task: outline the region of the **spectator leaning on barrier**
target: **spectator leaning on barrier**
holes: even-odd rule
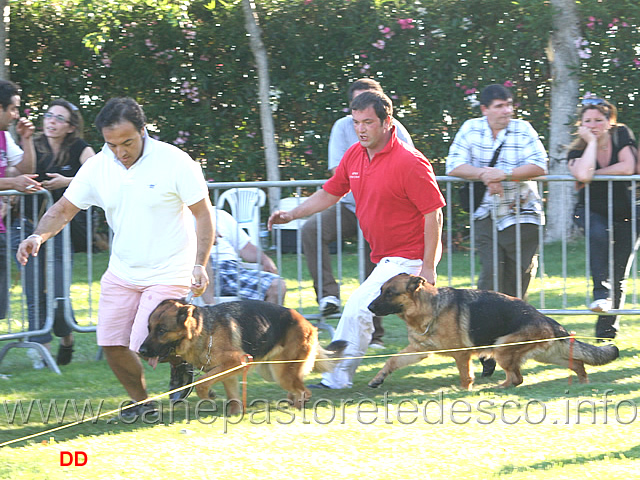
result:
[[[26,193],[32,193],[43,188],[36,180],[37,175],[33,174],[35,167],[35,155],[32,136],[35,129],[32,123],[25,118],[19,118],[20,94],[19,87],[12,82],[5,80],[0,80],[0,190],[15,190]],[[9,206],[9,197],[0,195],[0,318],[5,318],[7,314],[9,286],[7,282],[7,274],[5,270],[7,250],[7,240],[5,220]],[[20,137],[24,152],[16,143],[7,129],[17,120],[16,131]]]
[[[202,297],[203,301],[208,304],[215,304],[215,291],[214,284],[215,280],[220,280],[220,296],[236,296],[243,298],[266,301],[282,305],[286,291],[285,281],[278,274],[278,270],[274,262],[266,254],[251,243],[249,235],[240,227],[232,215],[225,211],[217,209],[216,214],[216,243],[213,247],[208,266],[209,285]],[[242,261],[259,264],[259,269],[247,268],[242,265]]]
[[[359,225],[357,220],[355,200],[352,193],[348,193],[337,204],[318,214],[314,215],[304,223],[301,234],[303,247],[308,268],[312,278],[321,314],[328,315],[338,312],[340,307],[340,291],[339,286],[333,274],[329,249],[329,244],[338,240],[337,221],[337,209],[340,208],[342,238],[357,238]],[[348,115],[334,122],[329,139],[328,158],[329,171],[333,174],[348,149],[359,141],[355,131],[352,115]],[[348,91],[349,104],[358,95],[366,91],[376,91],[383,93],[382,87],[375,79],[363,78],[353,82]],[[384,332],[381,317],[374,316],[374,331],[371,342],[372,348],[380,348],[384,345],[382,339]],[[392,119],[398,138],[413,148],[413,143],[407,130],[396,118]],[[370,258],[371,248],[365,240],[365,276],[369,276],[375,267]],[[321,217],[321,241],[322,263],[318,264],[317,216]],[[322,269],[322,284],[320,284],[318,272]]]
[[[480,94],[480,107],[483,116],[466,121],[455,136],[446,161],[446,174],[485,183],[487,190],[480,204],[473,213],[475,224],[475,241],[482,268],[477,285],[479,289],[494,290],[494,273],[497,277],[497,290],[509,295],[526,297],[527,289],[536,266],[535,256],[539,247],[538,234],[538,225],[544,224],[543,210],[536,183],[528,180],[546,173],[548,157],[537,133],[528,122],[512,118],[514,109],[512,94],[505,86],[494,84],[483,89]],[[521,272],[517,271],[516,225],[520,222],[521,242]],[[491,375],[496,366],[492,358],[483,362],[483,376]],[[498,157],[494,167],[489,166],[498,147]],[[497,233],[497,253],[493,247],[494,228]],[[498,271],[494,272],[494,255],[498,257]],[[521,281],[522,292],[517,291],[518,277]],[[519,216],[516,215],[516,204],[519,204]],[[491,219],[495,211],[495,225]]]
[[[96,152],[83,140],[84,122],[78,107],[63,99],[57,99],[52,102],[44,116],[42,133],[35,135],[34,142],[36,157],[36,172],[43,187],[51,192],[54,201],[58,201],[79,169]],[[54,238],[54,319],[53,332],[61,339],[56,359],[58,365],[65,365],[71,362],[74,340],[71,327],[67,322],[64,315],[64,299],[69,297],[69,292],[64,290],[63,273],[63,250],[62,235]],[[44,326],[47,311],[46,298],[47,283],[46,278],[46,257],[42,253],[38,262],[30,262],[25,268],[27,301],[30,330],[38,330]],[[25,207],[24,236],[32,233],[34,228],[33,219],[43,212],[46,205],[46,197],[38,196],[37,211],[33,212],[33,202],[26,202]],[[50,350],[51,332],[35,337],[30,337],[30,341],[42,343]],[[45,367],[39,356],[33,363],[36,368]],[[84,218],[79,215],[71,223]],[[14,235],[13,240],[20,241],[19,236]],[[38,294],[34,291],[37,284],[39,289]]]
[[[97,339],[105,354],[108,364],[133,401],[144,402],[147,398],[143,366],[137,354],[139,348],[148,334],[148,318],[152,310],[165,299],[185,296],[190,288],[195,295],[201,295],[208,283],[205,267],[214,237],[214,228],[208,189],[199,165],[176,147],[150,138],[145,128],[146,119],[141,107],[132,98],[115,98],[108,101],[96,118],[96,126],[106,141],[101,151],[82,166],[60,200],[53,205],[40,220],[34,233],[21,243],[17,253],[17,260],[25,266],[30,255],[37,255],[43,243],[58,233],[80,210],[93,206],[101,207],[114,234],[109,266],[102,278],[98,317]],[[192,377],[178,367],[183,364],[176,358],[170,357],[172,364],[172,384],[188,382]],[[129,417],[156,412],[155,406],[148,402],[120,412],[122,417]]]
[[[274,224],[281,224],[319,212],[337,203],[341,197],[352,190],[356,203],[356,213],[365,238],[371,246],[371,260],[378,264],[369,277],[359,286],[346,303],[333,339],[349,342],[343,356],[351,358],[341,361],[330,374],[324,374],[321,383],[313,387],[320,388],[350,388],[353,383],[353,376],[370,342],[373,330],[372,315],[367,306],[379,295],[381,285],[390,278],[400,273],[421,274],[431,285],[436,283],[436,267],[441,255],[442,208],[445,204],[430,163],[419,151],[398,140],[395,128],[392,123],[392,102],[385,94],[369,91],[356,96],[351,105],[354,124],[359,142],[349,148],[333,176],[323,187],[291,211],[275,211],[269,219],[269,229]]]
[[[576,138],[568,148],[568,164],[570,172],[578,181],[579,194],[574,216],[575,222],[581,229],[586,230],[586,218],[589,217],[590,268],[593,280],[593,301],[589,307],[592,311],[606,313],[612,308],[619,309],[624,303],[624,284],[638,247],[638,232],[632,232],[632,206],[635,207],[635,194],[632,190],[631,182],[615,181],[611,183],[613,198],[612,206],[608,204],[609,182],[592,182],[593,175],[631,175],[635,173],[637,150],[634,134],[627,126],[617,123],[617,110],[612,104],[600,98],[590,96],[584,99],[578,113],[579,120]],[[596,325],[596,336],[600,338],[614,338],[619,329],[618,318],[614,315],[599,315]],[[613,244],[609,239],[609,207],[613,216]],[[613,252],[613,280],[610,277],[609,252]],[[586,206],[585,184],[589,184],[589,210]]]

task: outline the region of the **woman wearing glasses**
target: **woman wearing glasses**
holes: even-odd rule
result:
[[[44,116],[43,125],[43,132],[35,136],[34,143],[37,161],[36,172],[43,187],[51,192],[54,202],[60,198],[82,164],[96,152],[83,139],[84,121],[77,107],[63,98],[52,101]],[[42,329],[46,316],[46,295],[45,258],[41,257],[36,267],[35,262],[26,266],[27,296],[30,330]],[[54,332],[61,340],[57,355],[57,364],[65,365],[71,362],[74,340],[71,329],[64,318],[64,306],[62,301],[55,300],[54,311]],[[62,234],[55,237],[54,251],[55,259],[54,298],[66,297],[68,292],[64,292],[62,276]],[[26,217],[30,220],[36,219],[43,214],[46,207],[44,196],[38,196],[38,206],[33,202],[26,202]],[[29,339],[44,344],[48,349],[52,338],[50,333]],[[34,359],[34,368],[41,368],[45,366],[39,356]],[[77,215],[83,221],[86,236],[86,215]],[[33,229],[32,222],[28,222],[27,230]],[[33,291],[37,285],[38,295]],[[34,282],[36,272],[38,281]],[[81,223],[78,230],[83,230]]]
[[[611,103],[599,98],[591,97],[584,99],[578,114],[579,119],[576,139],[569,145],[568,162],[569,170],[578,181],[579,194],[574,217],[576,224],[583,230],[588,232],[590,249],[590,265],[593,282],[593,301],[589,307],[592,311],[606,314],[611,308],[618,309],[624,304],[624,286],[638,243],[638,232],[632,232],[632,207],[636,203],[631,181],[592,181],[594,175],[631,175],[635,174],[637,150],[634,134],[627,126],[617,123],[617,110]],[[599,315],[596,326],[596,337],[601,338],[614,338],[619,328],[617,315]],[[613,228],[613,243],[609,237],[609,217],[611,213]],[[613,201],[608,203],[610,187]],[[609,278],[612,265],[613,279]],[[608,262],[612,253],[613,263]],[[587,229],[587,214],[589,222]]]

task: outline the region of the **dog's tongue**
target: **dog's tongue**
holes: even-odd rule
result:
[[[159,357],[156,356],[156,357],[149,358],[148,361],[149,365],[154,369],[155,369],[159,361]]]

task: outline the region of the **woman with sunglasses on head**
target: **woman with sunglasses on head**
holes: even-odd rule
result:
[[[83,163],[96,153],[83,139],[84,122],[79,110],[75,105],[63,99],[57,99],[52,102],[44,115],[43,132],[36,135],[34,141],[36,156],[36,172],[43,187],[51,192],[54,203],[60,198]],[[27,299],[30,330],[42,329],[46,316],[46,261],[42,255],[36,266],[35,262],[26,266]],[[74,341],[72,330],[64,318],[64,305],[62,300],[54,300],[54,333],[61,338],[56,361],[60,365],[65,365],[71,362]],[[63,252],[62,243],[63,235],[54,238],[55,275],[54,282],[55,288],[54,299],[68,297],[68,292],[63,291]],[[33,231],[33,220],[39,218],[44,212],[46,205],[44,196],[38,196],[37,208],[34,202],[25,202],[27,223],[25,235]],[[48,349],[52,338],[49,334],[29,338],[29,340],[44,344]],[[34,359],[34,368],[45,367],[40,357]],[[77,216],[84,225],[86,237],[86,216],[82,214]],[[79,230],[83,230],[83,225],[79,224]],[[33,292],[37,284],[38,292]]]
[[[592,311],[606,314],[611,308],[618,309],[624,304],[624,284],[638,245],[638,232],[632,232],[632,205],[635,206],[635,194],[630,181],[592,181],[594,175],[634,175],[636,168],[637,147],[633,132],[626,126],[617,122],[617,110],[611,103],[596,97],[584,98],[578,113],[577,136],[568,149],[568,166],[571,173],[578,181],[579,194],[574,216],[577,226],[586,231],[586,216],[589,216],[590,267],[593,280],[593,301],[589,307]],[[596,325],[596,335],[599,339],[615,337],[619,328],[617,315],[599,315]],[[613,244],[609,240],[609,212],[613,216]],[[610,279],[610,248],[613,248],[613,279]],[[609,185],[612,190],[612,205],[608,205]],[[588,189],[588,209],[585,193]],[[584,184],[589,184],[589,188],[584,188]]]

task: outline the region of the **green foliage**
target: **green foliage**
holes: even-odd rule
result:
[[[442,174],[448,146],[462,122],[480,113],[473,105],[477,92],[488,83],[505,83],[514,87],[520,116],[530,121],[541,135],[548,138],[550,73],[546,55],[552,11],[550,3],[537,0],[394,0],[266,0],[256,5],[270,64],[271,93],[282,179],[324,178],[327,174],[326,151],[331,124],[347,110],[346,91],[351,80],[365,76],[377,77],[395,102],[396,114],[411,133],[418,148],[433,161],[437,173]],[[55,0],[12,1],[11,6],[10,56],[12,77],[23,86],[25,106],[37,119],[51,98],[61,96],[81,105],[89,125],[108,97],[130,94],[145,106],[153,136],[180,146],[203,163],[209,178],[217,181],[262,180],[266,177],[260,127],[255,63],[248,42],[240,1],[182,0]],[[639,130],[629,112],[638,97],[639,44],[636,38],[640,5],[629,0],[586,0],[577,4],[582,20],[582,89],[610,97],[620,108],[622,121]],[[98,132],[88,128],[87,139],[97,148],[102,142]]]

